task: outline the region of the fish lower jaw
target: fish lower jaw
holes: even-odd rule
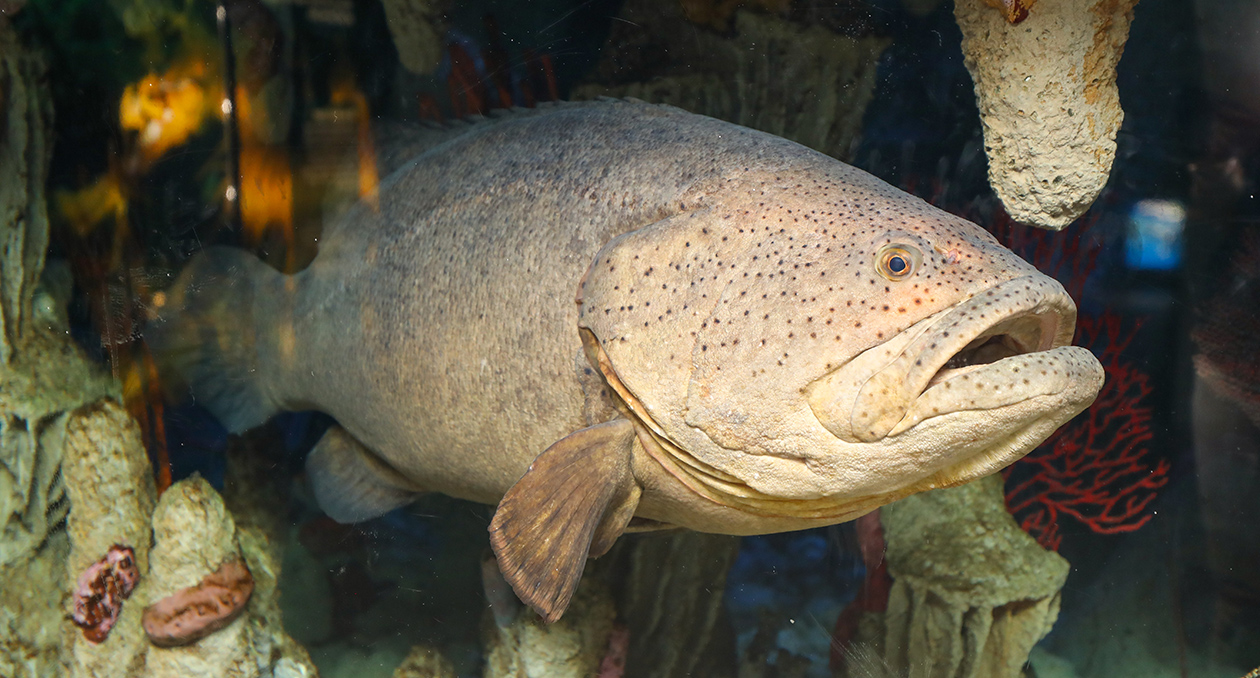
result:
[[[965,374],[983,369],[989,365],[986,364],[977,364],[951,368],[949,367],[943,368],[936,373],[929,382],[924,392],[940,384]]]
[[[1057,429],[1069,421],[1092,403],[1093,397],[1083,403],[1077,402],[1074,406],[1055,410],[1012,430],[981,451],[971,454],[936,471],[911,486],[910,493],[958,486],[997,472],[1017,461],[1035,449]],[[1053,396],[1040,396],[1046,400],[1051,400]]]
[[[1020,407],[1028,410],[1023,419],[1038,418],[1066,411],[1079,412],[1092,403],[1102,385],[1102,366],[1089,350],[1074,346],[1064,346],[1044,351],[1015,355],[990,363],[940,370],[923,392],[911,403],[904,416],[889,432],[889,436],[900,435],[930,419],[951,414],[971,413],[975,416],[985,416],[996,411]],[[1032,401],[1046,396],[1038,405]]]

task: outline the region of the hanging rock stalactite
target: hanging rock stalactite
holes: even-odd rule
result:
[[[962,32],[965,63],[974,81],[989,162],[989,181],[1009,214],[1018,222],[1054,230],[1063,229],[1088,209],[1107,182],[1116,150],[1115,138],[1123,119],[1116,83],[1116,67],[1124,47],[1136,0],[1046,0],[1022,11],[1018,23],[1009,23],[1007,14],[983,0],[957,0],[954,13]]]

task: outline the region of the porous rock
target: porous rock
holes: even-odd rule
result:
[[[85,357],[69,337],[65,309],[70,283],[66,269],[43,266],[49,236],[44,194],[52,111],[42,83],[43,63],[22,47],[6,21],[0,20],[0,676],[16,678],[62,676],[152,678],[196,675],[304,677],[317,674],[305,651],[282,632],[275,590],[277,569],[265,538],[254,529],[235,530],[214,491],[202,481],[179,484],[164,496],[159,518],[157,559],[150,563],[156,495],[151,467],[137,426],[118,401],[119,386]],[[163,651],[151,646],[140,628],[143,605],[188,579],[204,577],[203,565],[229,552],[242,554],[255,578],[255,593],[246,622],[251,632],[203,653],[202,648]],[[70,620],[76,580],[117,545],[132,549],[139,584],[123,604],[117,622],[102,643],[91,643]]]
[[[190,587],[198,586],[224,563],[238,559],[243,560],[254,579],[254,598],[258,600],[260,609],[254,609],[253,601],[244,614],[224,627],[187,646],[166,648],[149,646],[145,675],[160,676],[210,675],[250,678],[272,674],[282,659],[288,658],[288,670],[306,671],[306,676],[316,673],[305,652],[283,632],[274,600],[277,568],[262,536],[253,530],[238,530],[218,493],[202,478],[196,477],[175,484],[164,493],[153,516],[154,547],[150,558],[150,578],[142,599],[154,603]]]
[[[82,500],[71,509],[71,538],[76,539],[75,520],[99,519],[102,535],[96,536],[86,523],[74,549],[128,530],[144,530],[145,538],[135,538],[136,559],[141,567],[140,583],[122,610],[121,617],[105,643],[91,644],[66,621],[67,634],[64,672],[66,676],[102,678],[124,675],[140,678],[171,678],[196,675],[248,678],[283,675],[287,678],[301,678],[318,675],[305,650],[283,632],[276,597],[277,564],[264,535],[255,528],[237,528],[217,492],[203,479],[195,477],[172,485],[153,508],[151,475],[137,429],[118,405],[100,407],[95,422],[116,420],[127,425],[121,432],[108,430],[100,423],[86,439],[96,441],[106,453],[99,459],[101,477],[120,476],[119,468],[132,468],[144,474],[114,486],[118,514],[127,518],[123,521],[103,515],[108,491],[82,493],[78,477],[67,477],[72,499],[80,494],[99,502],[101,513],[95,513],[92,501]],[[241,560],[252,576],[255,591],[243,614],[224,627],[186,646],[162,648],[151,643],[142,627],[143,608],[190,587],[197,587],[226,561]],[[125,453],[109,454],[111,441],[120,441]],[[149,496],[148,505],[127,498]]]
[[[54,532],[36,554],[14,565],[0,567],[0,675],[9,678],[42,678],[58,675],[62,642],[62,600],[65,593],[63,578],[65,558],[69,550],[68,540],[64,532]]]
[[[108,552],[114,544],[132,547],[138,568],[143,574],[147,569],[151,540],[149,523],[156,503],[156,493],[151,468],[137,425],[120,404],[113,400],[104,400],[73,413],[66,427],[65,455],[62,469],[72,509],[66,526],[74,548],[67,564],[67,574],[75,577]]]
[[[64,486],[58,473],[67,413],[113,392],[113,385],[85,359],[68,336],[64,312],[65,281],[42,276],[49,233],[43,186],[47,171],[51,115],[46,94],[37,85],[43,76],[43,62],[22,50],[8,24],[0,24],[0,566],[21,561],[44,541],[51,527],[65,518]]]
[[[91,453],[84,455],[85,437],[93,435],[101,408],[122,410],[112,399],[96,400],[112,390],[103,377],[84,360],[69,338],[41,328],[27,333],[7,365],[0,365],[0,531],[0,653],[0,676],[50,675],[60,663],[59,648],[63,643],[62,630],[79,631],[65,620],[70,613],[68,595],[80,573],[107,553],[112,545],[138,536],[147,539],[147,529],[133,529],[138,524],[121,515],[100,524],[97,532],[88,531],[82,522],[66,516],[82,487],[75,487],[88,456],[96,454],[97,446],[91,443]],[[100,487],[125,476],[132,482],[136,477],[127,470],[90,479],[90,487]],[[108,456],[119,449],[103,444],[99,453]],[[111,530],[121,538],[117,542],[103,536]],[[98,403],[77,408],[83,401]],[[134,493],[121,497],[123,504]],[[60,380],[53,388],[48,380]],[[148,475],[147,459],[142,474]]]
[[[51,108],[46,91],[39,85],[45,78],[43,61],[23,48],[6,19],[0,18],[0,675],[15,678],[56,675],[60,665],[66,597],[72,583],[65,578],[66,559],[72,549],[67,533],[60,529],[68,514],[67,483],[61,468],[70,413],[115,391],[113,385],[84,358],[67,334],[64,304],[68,283],[64,275],[43,275],[48,233],[44,188],[50,150]],[[108,544],[90,560],[104,556]]]
[[[486,650],[485,678],[585,678],[596,674],[607,649],[615,615],[612,598],[606,583],[599,578],[587,576],[580,583],[564,616],[552,624],[545,623],[532,609],[522,606],[511,621],[502,626],[495,623],[492,615],[487,614],[483,634]]]
[[[1036,3],[1022,22],[1010,25],[1002,13],[982,0],[956,0],[955,17],[962,32],[965,63],[973,78],[989,163],[989,181],[1009,214],[1018,222],[1055,230],[1064,228],[1088,209],[1108,180],[1116,149],[1115,137],[1123,119],[1114,72],[1123,51],[1136,0],[1059,0]]]
[[[393,673],[393,678],[457,678],[457,672],[452,662],[443,655],[437,648],[427,645],[418,645],[413,647],[402,663]]]
[[[0,24],[0,176],[3,180],[0,184],[0,362],[8,362],[14,351],[14,345],[31,325],[33,292],[39,281],[49,237],[47,217],[44,205],[44,186],[50,149],[51,107],[48,96],[37,86],[45,67],[42,60],[22,48],[15,33],[6,21]]]
[[[867,619],[859,631],[859,640],[878,653],[891,672],[931,678],[1020,678],[1033,646],[1049,632],[1058,616],[1061,590],[1070,567],[1063,558],[1042,548],[1016,524],[1005,508],[1001,475],[993,475],[962,486],[913,496],[880,509],[887,542],[887,563],[893,582],[886,612]]]
[[[78,577],[117,544],[131,547],[143,587],[148,567],[151,538],[149,521],[155,505],[156,495],[151,469],[137,426],[121,405],[111,399],[75,411],[67,425],[63,473],[71,506],[67,529],[72,548],[65,562],[64,587],[73,587]],[[130,667],[140,658],[145,646],[143,638],[136,633],[141,607],[134,594],[123,604],[119,619],[106,642],[93,643],[69,622],[63,622],[66,649],[63,655],[66,672],[71,676],[115,676],[119,666]],[[67,600],[64,617],[71,613]]]

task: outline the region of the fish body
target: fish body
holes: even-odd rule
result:
[[[1009,465],[1093,401],[1102,382],[1102,368],[1087,350],[1070,346],[1076,308],[1061,286],[998,244],[990,234],[843,163],[778,137],[675,109],[631,101],[562,105],[477,123],[426,142],[380,186],[379,211],[356,205],[321,239],[319,255],[306,270],[286,278],[240,252],[218,249],[196,256],[171,290],[151,330],[151,341],[229,429],[246,430],[280,410],[319,409],[338,420],[307,461],[320,504],[340,521],[371,518],[429,490],[498,506],[490,535],[505,576],[525,601],[553,620],[563,611],[588,555],[599,555],[626,529],[678,526],[728,534],[766,533],[842,522],[913,492],[963,483]]]

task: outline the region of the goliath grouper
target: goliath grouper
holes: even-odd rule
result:
[[[1094,400],[1103,380],[1102,367],[1088,350],[1071,346],[1076,308],[1062,286],[1004,248],[987,232],[838,161],[781,138],[668,107],[606,101],[522,111],[442,132],[380,186],[379,211],[356,205],[322,239],[318,256],[305,271],[286,277],[241,251],[209,248],[189,262],[158,312],[149,339],[190,384],[194,395],[232,431],[249,430],[281,410],[319,409],[337,419],[306,460],[310,481],[323,510],[341,522],[380,516],[429,490],[497,506],[489,535],[502,571],[520,597],[549,621],[561,616],[589,557],[603,554],[623,531],[674,526],[742,536],[845,522],[915,492],[965,483],[1010,465]]]

